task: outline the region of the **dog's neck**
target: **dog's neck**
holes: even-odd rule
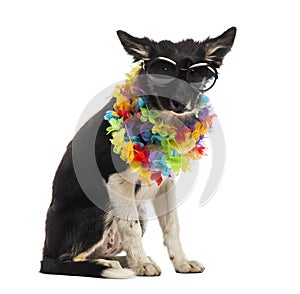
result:
[[[201,102],[197,114],[193,112],[174,115],[171,111],[161,111],[149,106],[148,96],[140,94],[145,92],[136,83],[138,68],[133,68],[130,74],[127,74],[128,78],[123,85],[117,86],[113,94],[116,100],[112,110],[110,110],[106,113],[105,118],[110,124],[106,131],[112,136],[111,142],[114,146],[114,152],[120,155],[121,159],[131,166],[132,171],[139,172],[139,179],[149,185],[154,181],[159,185],[162,181],[163,177],[172,178],[180,172],[189,169],[190,161],[200,159],[204,153],[205,148],[204,143],[204,137],[212,126],[212,121],[215,116],[206,96],[203,95],[205,103]]]

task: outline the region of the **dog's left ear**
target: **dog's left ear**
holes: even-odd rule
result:
[[[218,67],[222,65],[222,63],[223,59],[227,53],[231,50],[232,45],[233,45],[236,34],[236,28],[232,27],[219,36],[215,38],[209,38],[207,39],[203,42],[205,50],[206,57],[205,60],[211,62],[216,63],[214,64]]]
[[[117,34],[124,48],[127,52],[128,53],[133,56],[135,61],[141,60],[145,60],[150,59],[150,54],[152,41],[146,37],[142,38],[137,38],[132,36],[124,31],[119,30],[118,29]]]

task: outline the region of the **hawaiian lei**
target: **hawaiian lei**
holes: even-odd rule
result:
[[[113,151],[120,155],[121,159],[130,165],[132,172],[139,172],[139,180],[146,182],[149,187],[154,180],[159,186],[164,178],[172,178],[180,172],[180,170],[185,171],[189,169],[190,161],[200,159],[204,153],[205,148],[203,144],[203,140],[205,136],[212,127],[212,119],[216,116],[213,112],[212,107],[208,104],[209,100],[207,96],[202,93],[199,111],[197,117],[194,114],[189,121],[179,126],[169,125],[164,122],[159,110],[147,108],[147,97],[137,83],[136,78],[142,66],[138,65],[132,69],[130,73],[126,74],[127,79],[123,85],[116,86],[112,95],[116,100],[112,110],[106,112],[104,119],[108,121],[110,125],[107,129],[107,133],[112,135],[111,143],[114,145]]]

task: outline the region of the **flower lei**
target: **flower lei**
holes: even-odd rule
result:
[[[143,95],[143,91],[136,83],[136,78],[142,66],[138,65],[132,69],[130,73],[126,74],[127,79],[123,85],[116,86],[113,96],[116,100],[112,110],[107,111],[104,117],[109,123],[107,129],[107,133],[112,135],[111,143],[114,145],[113,151],[121,157],[126,163],[130,164],[132,172],[139,172],[139,180],[146,182],[150,187],[153,180],[160,186],[164,178],[172,178],[181,171],[185,171],[189,169],[190,161],[200,159],[204,153],[205,148],[203,144],[203,140],[205,136],[212,127],[212,120],[216,115],[212,113],[212,107],[208,104],[209,100],[206,95],[201,94],[201,100],[199,112],[193,116],[188,122],[178,127],[164,123],[159,110],[147,108],[147,96]]]

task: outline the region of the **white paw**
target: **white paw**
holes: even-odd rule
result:
[[[130,269],[126,269],[122,268],[122,269],[109,268],[102,271],[101,276],[105,278],[116,279],[127,279],[135,277],[135,273],[131,270]]]
[[[132,270],[139,276],[158,276],[161,274],[161,270],[160,269],[156,264],[156,263],[151,260],[151,262],[147,262],[136,265],[131,267]]]
[[[200,263],[196,261],[178,260],[180,261],[173,261],[174,267],[176,272],[181,273],[201,273],[204,271],[205,267]]]

